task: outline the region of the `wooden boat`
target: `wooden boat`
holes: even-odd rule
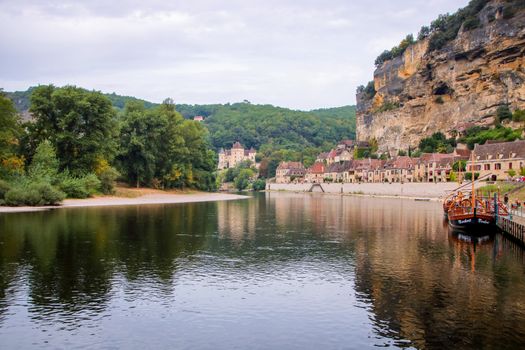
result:
[[[451,228],[457,231],[461,231],[473,235],[481,235],[491,231],[495,232],[496,226],[496,215],[507,216],[508,211],[505,205],[497,200],[481,197],[477,197],[474,184],[475,182],[475,160],[474,151],[472,154],[472,174],[471,191],[469,194],[465,194],[460,191],[451,195],[444,200],[443,205],[444,212],[448,219],[448,223]]]

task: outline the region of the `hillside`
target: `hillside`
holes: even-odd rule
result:
[[[197,115],[201,115],[205,117],[204,125],[208,128],[210,143],[216,151],[222,148],[229,148],[236,141],[240,141],[245,147],[253,147],[261,151],[259,159],[265,159],[272,174],[279,160],[293,160],[304,161],[307,165],[312,163],[318,153],[322,151],[327,151],[342,139],[355,139],[355,106],[349,106],[320,109],[309,111],[301,111],[268,105],[255,105],[246,101],[241,103],[200,105],[177,104],[176,108],[186,119],[190,119]],[[14,101],[18,111],[28,117],[29,102],[30,94],[33,88],[23,91],[6,93]],[[147,108],[153,108],[156,104],[132,97],[113,94],[103,94],[109,98],[115,108],[120,111],[124,108],[126,102],[138,100],[143,102]]]
[[[525,109],[525,1],[485,0],[472,0],[468,6],[451,15],[441,15],[427,27],[422,28],[416,40],[410,34],[397,46],[382,53],[377,59],[373,82],[358,89],[357,98],[357,139],[362,140],[377,139],[381,151],[404,149],[417,146],[420,139],[441,130],[449,137],[461,136],[468,128],[498,126],[497,111],[501,108],[508,108],[511,112]],[[521,124],[505,120],[510,128],[520,128]]]

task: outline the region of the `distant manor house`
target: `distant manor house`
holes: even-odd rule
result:
[[[249,160],[255,164],[256,151],[252,148],[246,151],[243,146],[239,142],[235,142],[230,150],[225,150],[221,148],[219,152],[219,156],[218,169],[220,170],[230,168],[234,168],[238,164],[245,160]]]

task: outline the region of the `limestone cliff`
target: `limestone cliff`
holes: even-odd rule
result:
[[[525,10],[521,9],[510,19],[504,18],[503,11],[508,1],[492,0],[479,13],[480,27],[467,31],[461,27],[455,40],[449,42],[442,48],[436,51],[428,52],[429,39],[421,40],[408,47],[402,56],[384,62],[374,73],[374,84],[376,93],[371,99],[364,93],[357,93],[357,139],[363,141],[375,138],[378,142],[380,151],[403,149],[416,146],[421,138],[428,136],[437,131],[452,135],[469,125],[488,125],[493,123],[497,107],[507,103],[511,109],[525,109]]]

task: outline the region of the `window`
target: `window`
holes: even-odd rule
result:
[[[484,166],[484,170],[490,170],[490,164],[485,164]]]
[[[496,163],[495,166],[495,170],[501,170],[501,163]]]
[[[509,164],[509,169],[513,169],[512,168],[513,163],[511,161]]]

